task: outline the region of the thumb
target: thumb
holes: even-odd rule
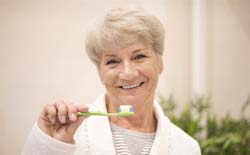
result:
[[[68,129],[69,129],[70,133],[74,134],[75,132],[81,124],[87,117],[83,116],[79,117],[77,117],[77,120],[75,122],[71,123]],[[85,105],[78,105],[77,108],[78,112],[88,112],[88,107]]]

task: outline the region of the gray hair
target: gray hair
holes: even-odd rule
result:
[[[119,48],[124,48],[135,43],[142,43],[146,45],[151,45],[155,52],[161,56],[162,56],[164,49],[164,43],[165,33],[164,28],[162,24],[159,19],[141,9],[137,8],[127,8],[125,9],[121,8],[116,8],[118,9],[113,9],[109,11],[109,12],[90,27],[91,29],[87,32],[85,40],[86,51],[89,57],[96,66],[100,64],[102,54],[107,51],[112,50],[112,51]]]

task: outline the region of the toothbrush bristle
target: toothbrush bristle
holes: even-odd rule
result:
[[[118,109],[118,112],[134,112],[133,106],[131,105],[120,105]]]

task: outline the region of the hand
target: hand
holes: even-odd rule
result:
[[[38,127],[44,132],[50,136],[54,138],[63,142],[70,143],[74,144],[74,140],[73,137],[75,132],[82,122],[86,117],[77,117],[77,112],[86,112],[88,111],[88,107],[84,105],[78,106],[75,105],[69,102],[62,101],[58,101],[52,104],[47,104],[44,108],[40,115],[38,122]]]

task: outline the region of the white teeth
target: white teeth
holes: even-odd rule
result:
[[[139,82],[138,84],[127,86],[122,86],[123,89],[131,89],[139,86],[140,84]]]

